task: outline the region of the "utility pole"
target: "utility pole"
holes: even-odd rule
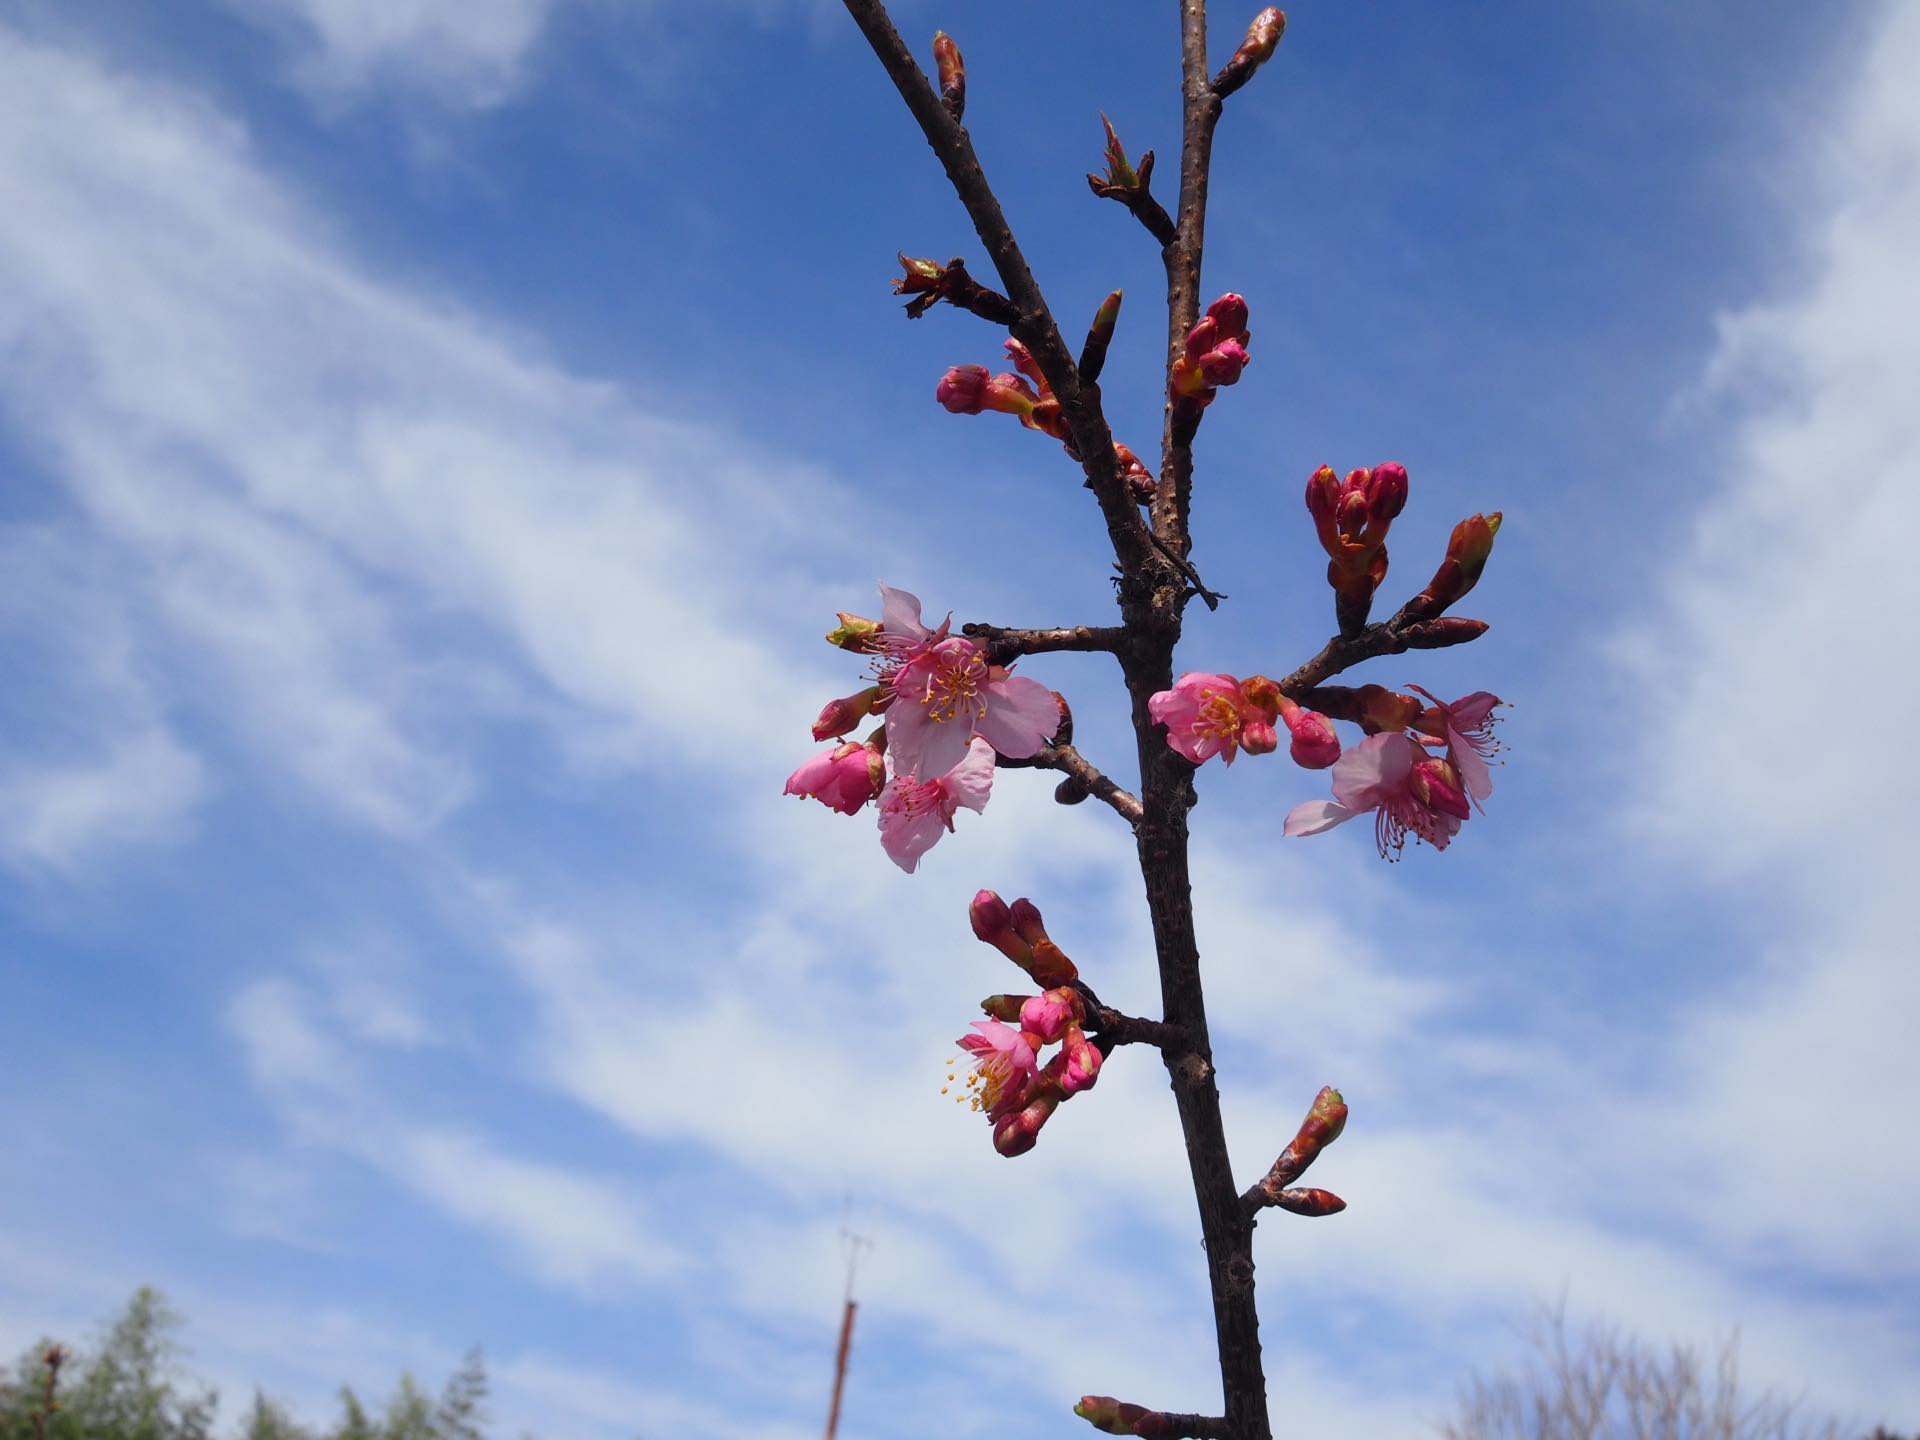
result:
[[[837,1347],[831,1404],[825,1432],[825,1440],[835,1440],[841,1409],[857,1306],[854,1296],[854,1282],[861,1250],[872,1246],[873,1242],[843,1226],[840,1233],[847,1258],[847,1272],[842,1323]]]

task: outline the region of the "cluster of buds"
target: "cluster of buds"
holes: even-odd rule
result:
[[[1061,407],[1046,377],[1023,342],[1009,338],[1004,346],[1017,372],[991,376],[985,367],[970,364],[950,368],[936,387],[936,400],[951,413],[972,415],[988,411],[1015,415],[1026,428],[1040,431],[1068,443],[1070,436]]]
[[[1171,366],[1169,386],[1176,432],[1190,439],[1203,410],[1212,403],[1218,387],[1235,384],[1250,359],[1246,346],[1250,341],[1248,304],[1242,296],[1231,292],[1218,298],[1188,334],[1182,353]]]
[[[1338,630],[1343,637],[1356,636],[1366,625],[1374,593],[1387,574],[1388,558],[1385,541],[1392,522],[1406,505],[1409,479],[1404,465],[1389,462],[1369,470],[1355,469],[1342,481],[1330,467],[1320,467],[1307,482],[1306,502],[1322,546],[1329,557],[1327,577],[1335,595]]]
[[[1282,693],[1278,684],[1264,675],[1241,681],[1230,675],[1194,671],[1182,676],[1172,689],[1149,697],[1149,713],[1154,721],[1167,727],[1169,745],[1196,766],[1218,754],[1226,765],[1231,765],[1238,750],[1265,755],[1278,749],[1277,725],[1284,725],[1290,736],[1289,756],[1302,768],[1319,769],[1332,765],[1341,757],[1340,741],[1327,716],[1305,708]]]
[[[950,413],[972,415],[990,412],[1014,415],[1025,428],[1044,433],[1060,441],[1071,457],[1079,458],[1061,404],[1028,347],[1018,339],[1010,339],[1003,343],[1015,370],[994,375],[981,365],[951,366],[936,386],[936,400]],[[1136,453],[1122,443],[1114,442],[1115,460],[1131,495],[1139,504],[1152,500],[1155,480]],[[1111,338],[1111,318],[1104,333],[1098,316],[1088,342],[1091,348]],[[1102,309],[1102,315],[1118,316],[1118,291]]]
[[[1052,741],[1063,725],[1062,701],[1048,688],[989,662],[985,649],[973,639],[951,635],[951,616],[932,629],[922,622],[919,598],[883,584],[881,620],[841,613],[828,643],[868,658],[874,684],[828,703],[812,726],[815,740],[840,739],[872,715],[885,723],[859,743],[842,742],[809,758],[788,779],[785,793],[818,800],[838,812],[851,815],[877,800],[881,842],[889,857],[910,873],[927,850],[952,828],[958,809],[985,810],[997,758],[1028,760]]]
[[[981,890],[968,908],[974,934],[1018,965],[1045,990],[1035,995],[998,994],[981,1002],[987,1020],[973,1022],[972,1032],[957,1042],[974,1064],[960,1099],[989,1119],[997,1152],[1010,1157],[1032,1149],[1043,1126],[1063,1101],[1095,1084],[1104,1056],[1085,1034],[1086,1003],[1075,983],[1078,970],[1047,934],[1040,912],[1029,899],[1018,899],[1010,906],[992,891]],[[1050,1044],[1060,1048],[1043,1064],[1039,1053]]]

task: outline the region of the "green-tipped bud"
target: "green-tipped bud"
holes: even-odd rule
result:
[[[841,623],[824,637],[829,643],[839,648],[859,653],[866,653],[870,648],[870,639],[881,631],[881,623],[844,612],[837,612],[837,618]]]
[[[988,1017],[1009,1024],[1019,1024],[1023,1004],[1032,997],[1003,993],[986,997],[981,1003],[981,1009]]]

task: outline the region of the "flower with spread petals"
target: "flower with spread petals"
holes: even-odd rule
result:
[[[1488,692],[1475,692],[1449,704],[1439,700],[1420,686],[1409,686],[1431,702],[1431,708],[1422,713],[1415,728],[1445,743],[1447,758],[1477,807],[1490,797],[1493,789],[1487,761],[1502,748],[1491,732],[1497,719],[1493,712],[1505,702]]]
[[[1246,748],[1244,730],[1251,725],[1265,725],[1271,735],[1271,715],[1245,698],[1240,681],[1228,675],[1192,671],[1180,678],[1172,690],[1155,693],[1148,702],[1151,719],[1168,727],[1168,745],[1197,766],[1217,754],[1230,766],[1238,748]]]
[[[921,858],[953,825],[953,819],[960,807],[983,813],[991,791],[994,768],[994,749],[982,739],[972,742],[958,763],[935,779],[925,780],[896,772],[879,797],[879,827],[884,850],[904,870],[912,874]]]
[[[1409,834],[1443,850],[1472,812],[1458,772],[1449,761],[1433,756],[1406,732],[1387,732],[1369,738],[1341,758],[1332,769],[1334,800],[1308,802],[1295,808],[1285,820],[1285,835],[1315,835],[1368,812],[1375,813],[1377,842],[1383,857],[1399,854]]]
[[[984,650],[971,639],[953,636],[918,652],[890,677],[894,700],[887,712],[888,745],[897,773],[940,773],[958,762],[976,735],[1009,760],[1030,758],[1054,738],[1062,722],[1058,700],[1046,686],[988,664]]]
[[[800,766],[788,779],[784,794],[814,799],[843,814],[854,815],[879,793],[884,779],[884,763],[880,755],[863,744],[846,743],[818,753]]]
[[[993,1121],[1022,1104],[1030,1083],[1039,1072],[1035,1051],[1021,1031],[992,1018],[971,1023],[972,1034],[964,1036],[956,1043],[973,1059],[974,1069],[967,1079],[969,1104]]]

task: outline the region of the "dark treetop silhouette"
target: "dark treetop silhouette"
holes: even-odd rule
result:
[[[1153,153],[1133,164],[1109,123],[1105,174],[1087,176],[1094,194],[1125,206],[1162,250],[1168,298],[1167,385],[1158,476],[1111,433],[1097,381],[1122,308],[1118,291],[1100,307],[1077,358],[1070,350],[1003,214],[963,126],[967,74],[957,44],[943,32],[934,38],[937,85],[919,68],[880,0],[844,0],[962,201],[1005,293],[977,281],[962,260],[907,259],[894,286],[915,319],[942,302],[1006,329],[1013,373],[957,365],[937,384],[936,399],[952,413],[1001,412],[1060,442],[1098,504],[1114,558],[1119,624],[1035,629],[924,623],[918,598],[883,585],[879,621],[843,613],[829,641],[869,660],[872,684],[825,707],[814,739],[836,741],[797,769],[786,789],[850,815],[877,801],[882,846],[908,872],[965,809],[984,811],[999,767],[1055,769],[1061,804],[1100,799],[1134,830],[1156,949],[1163,1019],[1132,1018],[1103,1004],[1047,933],[1034,903],[981,891],[970,908],[974,932],[1024,969],[1044,993],[990,996],[962,1045],[975,1063],[967,1082],[1002,1154],[1024,1154],[1061,1103],[1091,1086],[1115,1046],[1138,1042],[1160,1050],[1177,1104],[1205,1243],[1224,1400],[1223,1416],[1163,1412],[1101,1396],[1083,1397],[1076,1411],[1107,1434],[1270,1440],[1255,1300],[1252,1231],[1266,1209],[1323,1217],[1345,1208],[1338,1196],[1293,1184],[1343,1127],[1348,1110],[1339,1092],[1322,1088],[1294,1138],[1258,1183],[1236,1186],[1222,1128],[1190,897],[1187,819],[1198,765],[1277,751],[1283,726],[1296,764],[1332,771],[1333,799],[1300,804],[1285,821],[1287,835],[1311,835],[1371,814],[1382,855],[1397,856],[1409,835],[1442,850],[1489,793],[1494,696],[1480,691],[1451,704],[1368,685],[1353,688],[1326,683],[1365,659],[1477,639],[1486,624],[1445,614],[1478,580],[1501,520],[1498,512],[1461,521],[1431,582],[1388,619],[1370,624],[1371,601],[1387,570],[1387,532],[1408,498],[1408,471],[1391,462],[1341,476],[1324,466],[1307,481],[1306,507],[1328,557],[1337,631],[1322,650],[1280,680],[1195,671],[1174,679],[1173,655],[1188,603],[1220,603],[1191,563],[1192,442],[1208,406],[1250,363],[1247,302],[1230,292],[1200,311],[1210,154],[1224,105],[1276,51],[1286,24],[1279,9],[1262,9],[1226,66],[1209,74],[1205,0],[1179,0],[1184,105],[1177,206],[1171,216],[1152,192]],[[1022,657],[1069,650],[1112,654],[1125,680],[1138,747],[1139,793],[1124,789],[1075,749],[1066,701],[1010,667]],[[1344,752],[1333,721],[1357,724],[1367,738]],[[874,715],[883,722],[859,742],[843,738]]]

